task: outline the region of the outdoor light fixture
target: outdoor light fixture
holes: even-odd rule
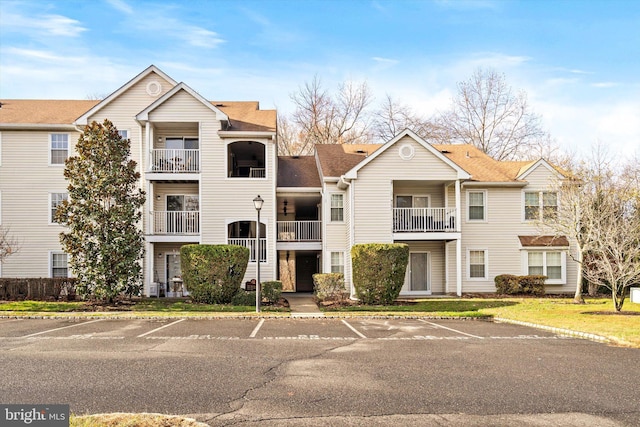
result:
[[[287,216],[287,209],[288,201],[285,199],[283,203],[284,204],[283,213],[284,211],[284,216]]]
[[[259,195],[253,199],[254,206],[257,212],[256,235],[256,244],[255,246],[256,256],[255,256],[257,265],[256,270],[256,312],[260,312],[260,305],[261,301],[260,292],[260,260],[261,256],[260,245],[260,212],[264,201]]]

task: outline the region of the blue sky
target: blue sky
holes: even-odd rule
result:
[[[527,91],[532,109],[542,116],[544,125],[564,148],[586,154],[598,139],[622,156],[640,155],[640,0],[507,1],[481,0],[388,1],[382,0],[271,1],[191,0],[187,1],[75,0],[3,0],[0,4],[0,99],[25,98],[83,99],[112,92],[152,63],[178,81],[183,81],[210,100],[259,100],[262,108],[277,108],[284,113],[291,110],[290,94],[317,74],[328,89],[345,80],[366,81],[379,102],[387,93],[425,115],[446,109],[459,81],[468,79],[476,67],[492,67],[505,74],[512,87]]]

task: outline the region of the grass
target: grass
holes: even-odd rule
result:
[[[586,304],[574,304],[572,298],[559,298],[547,297],[543,298],[449,298],[421,300],[405,305],[373,306],[358,306],[340,307],[332,309],[325,308],[327,315],[336,314],[371,315],[392,314],[487,318],[503,318],[593,334],[608,337],[617,343],[640,348],[640,304],[634,304],[627,299],[621,313],[615,312],[610,298],[586,298]]]

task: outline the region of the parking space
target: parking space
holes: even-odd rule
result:
[[[475,340],[534,339],[553,339],[560,338],[552,333],[521,326],[483,321],[414,319],[332,319],[328,318],[298,319],[288,318],[266,319],[246,319],[227,318],[223,319],[89,319],[77,320],[55,319],[0,319],[0,339],[27,339],[32,340],[71,339],[176,340],[238,339],[261,340],[354,340],[361,339],[384,340]]]

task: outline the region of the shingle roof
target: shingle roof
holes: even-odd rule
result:
[[[569,246],[569,242],[566,236],[546,236],[542,235],[540,236],[518,236],[522,246],[525,247],[565,247]]]
[[[278,168],[277,187],[321,187],[321,184],[316,164],[316,160],[314,156],[297,156],[293,157],[281,156],[278,159]]]
[[[515,162],[509,161],[498,161],[492,158],[474,146],[469,144],[440,144],[433,147],[436,148],[470,174],[472,181],[489,182],[508,182],[515,181],[522,167],[536,162],[526,161],[519,161]]]
[[[1,100],[0,115],[0,123],[5,124],[72,124],[81,116],[100,102],[100,100]],[[211,103],[228,115],[232,124],[231,131],[262,131],[275,132],[276,126],[276,110],[259,110],[259,103],[254,101],[246,102],[235,102],[213,102]]]
[[[1,100],[0,115],[0,123],[5,124],[73,124],[74,121],[97,104],[100,100]]]
[[[247,101],[243,102],[235,101],[211,101],[212,104],[228,115],[232,126],[230,131],[258,131],[275,132],[277,119],[276,110],[260,110],[258,101]]]
[[[348,152],[350,145],[348,144],[317,144],[315,147],[320,164],[321,172],[324,177],[338,177],[342,175],[362,161],[367,156],[364,154],[353,154]],[[357,151],[356,146],[351,146],[352,151]]]

